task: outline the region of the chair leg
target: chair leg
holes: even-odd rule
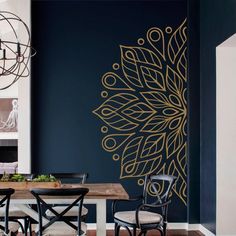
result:
[[[25,217],[24,220],[24,235],[27,236],[28,222],[27,217]]]
[[[31,219],[29,217],[28,221],[29,233],[30,236],[32,236],[32,228]]]
[[[115,236],[119,236],[120,228],[120,227],[116,222],[115,224]]]
[[[165,221],[163,224],[163,236],[166,236],[167,223]]]
[[[136,227],[134,227],[133,230],[133,236],[136,236]]]

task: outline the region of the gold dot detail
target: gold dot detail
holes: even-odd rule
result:
[[[113,67],[114,70],[118,70],[120,67],[121,66],[117,63],[114,63],[112,67]]]
[[[144,180],[143,179],[139,179],[138,181],[138,185],[141,186],[145,185],[144,184]]]
[[[138,42],[139,45],[143,45],[145,42],[146,41],[142,38],[139,38],[137,42]]]
[[[114,161],[118,161],[120,158],[121,157],[117,154],[114,154],[112,158],[113,158]]]
[[[108,92],[106,91],[102,91],[101,94],[102,99],[103,98],[107,98],[108,96]]]
[[[169,34],[172,33],[172,28],[170,27],[166,27],[165,31],[167,31],[165,32]]]
[[[108,127],[104,126],[101,127],[101,132],[103,133],[107,133],[108,131]]]

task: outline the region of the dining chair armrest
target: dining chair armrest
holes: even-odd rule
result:
[[[142,200],[143,198],[142,194],[141,196],[133,197],[135,198],[125,199],[119,199],[113,200],[112,205],[112,214],[114,215],[116,211],[116,207],[118,203],[122,203],[122,202],[124,203],[137,202]]]
[[[139,212],[143,209],[158,208],[167,207],[171,202],[171,200],[168,201],[161,204],[143,204],[139,205],[137,209],[136,210],[135,216],[136,218],[136,223],[140,228],[139,217]]]

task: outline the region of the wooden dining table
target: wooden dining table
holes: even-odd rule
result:
[[[128,199],[129,197],[127,193],[123,187],[120,183],[92,183],[90,184],[62,184],[60,188],[73,188],[84,187],[89,189],[89,193],[85,196],[84,203],[87,204],[96,204],[96,236],[106,236],[106,204],[107,200],[122,199]],[[38,213],[32,208],[28,205],[36,204],[36,201],[31,193],[28,188],[23,190],[16,190],[11,199],[11,204],[18,208],[37,221],[38,221]],[[73,201],[73,197],[68,198],[68,197],[64,198],[55,196],[56,197],[47,197],[45,201],[50,204],[68,204]],[[45,217],[44,219],[44,224],[48,221]]]

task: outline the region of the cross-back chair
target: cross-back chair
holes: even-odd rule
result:
[[[72,236],[76,235],[80,236],[82,235],[86,235],[86,225],[81,219],[82,207],[84,196],[90,191],[86,188],[69,188],[67,189],[32,189],[31,192],[36,199],[39,218],[39,227],[37,233],[38,236],[59,236],[63,235]],[[54,196],[61,197],[65,198],[74,196],[72,202],[66,206],[62,212],[58,212],[54,210],[52,206],[46,202],[45,197],[49,196]],[[77,207],[77,222],[71,222],[68,218],[64,217],[67,212],[73,207]],[[43,224],[43,213],[44,209],[48,209],[53,212],[54,216],[50,218],[46,224]]]
[[[88,174],[86,173],[52,173],[51,175],[55,177],[56,179],[60,180],[62,184],[67,183],[73,183],[83,184],[85,183],[88,177]],[[72,218],[77,216],[77,209],[78,208],[74,207],[64,215],[64,216],[72,219]],[[55,210],[58,212],[62,212],[65,208],[67,206],[63,205],[54,205],[53,208]],[[88,209],[86,207],[82,206],[82,218],[84,222],[85,220],[85,218],[88,213]],[[47,210],[45,214],[49,218],[54,216],[53,212],[49,210]]]
[[[24,212],[17,208],[18,207],[10,206],[9,209],[8,217],[9,221],[18,223],[19,227],[20,226],[22,233],[24,233],[25,236],[27,236],[27,232],[29,228],[29,230],[30,236],[32,235],[31,224],[32,219]],[[25,179],[30,180],[32,179],[34,175],[32,174],[20,174],[25,177]],[[3,208],[0,208],[0,220],[3,220],[5,212]],[[22,224],[20,220],[24,221],[23,222],[23,224]]]
[[[19,224],[16,222],[9,222],[9,208],[11,195],[15,192],[15,190],[11,188],[7,188],[9,189],[0,189],[0,209],[3,209],[4,214],[1,218],[0,227],[0,235],[16,235],[15,233],[17,232],[19,228]]]
[[[170,204],[171,192],[173,186],[176,180],[176,177],[168,175],[147,175],[145,178],[144,186],[142,195],[137,198],[126,200],[115,200],[112,205],[112,211],[114,219],[115,225],[115,236],[118,236],[120,231],[120,227],[125,227],[129,233],[130,236],[136,236],[137,233],[136,230],[139,230],[139,236],[143,235],[145,236],[149,230],[158,230],[162,236],[166,236],[167,221],[168,205]],[[120,202],[127,203],[135,202],[138,204],[132,210],[126,211],[117,211],[118,205]],[[131,232],[130,228],[134,229]]]

